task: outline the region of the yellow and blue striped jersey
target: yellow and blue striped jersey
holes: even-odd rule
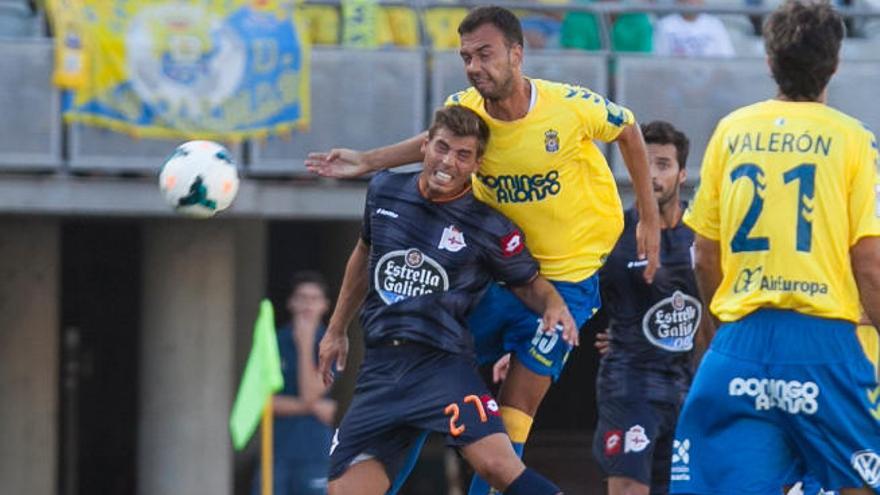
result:
[[[850,262],[849,249],[862,237],[880,235],[880,205],[877,201],[877,143],[872,133],[856,120],[821,103],[770,100],[739,109],[726,117],[718,124],[704,156],[699,189],[683,220],[700,235],[720,242],[723,278],[709,308],[723,321],[735,321],[761,307],[788,309],[814,316],[858,321],[860,313],[858,293]]]
[[[609,142],[617,138],[625,126],[634,123],[633,113],[586,88],[534,79],[533,84],[534,104],[525,117],[514,121],[496,120],[486,112],[482,96],[472,87],[447,98],[447,104],[461,104],[477,112],[490,127],[490,139],[478,173],[472,184],[475,196],[510,218],[524,231],[529,249],[540,264],[542,274],[552,280],[576,282],[591,276],[601,265],[614,246],[623,228],[622,207],[613,176],[604,157],[593,140]]]

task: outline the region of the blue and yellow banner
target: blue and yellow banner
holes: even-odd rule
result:
[[[294,0],[51,0],[49,4],[56,31],[59,66],[56,70],[56,83],[70,89],[65,98],[65,118],[69,121],[89,123],[144,137],[237,139],[283,133],[308,127],[309,118],[309,45],[296,21]],[[81,51],[83,59],[78,65],[68,62]]]

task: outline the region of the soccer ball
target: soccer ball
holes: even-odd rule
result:
[[[159,175],[159,187],[166,201],[179,213],[189,217],[207,218],[229,207],[237,194],[239,183],[237,168],[228,150],[218,143],[203,140],[186,142],[178,146],[163,165]]]

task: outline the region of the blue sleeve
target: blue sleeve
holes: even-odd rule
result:
[[[371,213],[374,209],[373,205],[374,203],[374,191],[376,180],[375,176],[371,181],[366,194],[361,230],[361,238],[367,245],[372,244],[371,239]]]
[[[497,228],[487,229],[487,236],[485,244],[485,258],[492,274],[495,279],[510,285],[522,285],[528,283],[538,274],[539,266],[526,247],[524,234],[518,227],[506,219],[498,219],[502,221],[496,222]]]

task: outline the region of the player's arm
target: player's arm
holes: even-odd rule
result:
[[[660,227],[660,219],[658,206],[653,194],[653,187],[648,164],[646,146],[639,125],[635,122],[623,128],[616,140],[633,185],[639,216],[636,233],[638,259],[648,259],[648,264],[644,271],[644,277],[647,282],[651,283],[659,265]]]
[[[861,238],[850,250],[852,266],[864,311],[875,328],[880,328],[880,237],[871,236]]]
[[[407,164],[423,161],[424,155],[421,150],[421,145],[427,137],[427,132],[423,132],[413,137],[391,145],[364,151],[359,151],[343,148],[332,149],[328,152],[317,152],[309,153],[305,163],[307,169],[311,172],[321,176],[339,178],[350,178],[362,176],[366,174]]]
[[[566,304],[558,292],[549,281],[539,274],[525,284],[509,286],[510,290],[531,310],[542,315],[543,327],[547,332],[556,331],[557,327],[561,325],[563,332],[563,339],[572,345],[579,345],[578,330]]]
[[[349,344],[347,333],[348,327],[364,300],[368,290],[368,267],[369,247],[363,239],[359,239],[347,263],[345,273],[335,309],[331,316],[327,330],[320,344],[319,357],[319,373],[322,377],[325,384],[330,385],[334,379],[332,367],[335,362],[337,371],[343,371],[346,363]]]
[[[712,319],[706,324],[712,329],[717,328],[720,322],[707,310],[722,280],[721,257],[721,250],[719,242],[696,233],[694,246],[695,256],[695,275],[701,299],[704,303],[705,313]],[[715,331],[710,329],[705,335],[710,339],[706,341],[707,345]],[[705,328],[699,328],[700,334]]]

